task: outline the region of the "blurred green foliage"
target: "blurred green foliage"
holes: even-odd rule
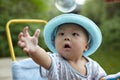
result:
[[[120,55],[118,51],[112,51],[99,49],[95,52],[96,53],[90,56],[90,57],[99,63],[106,72],[108,74],[114,74],[118,72],[120,72],[120,64],[119,63],[120,59]]]
[[[104,1],[106,0],[86,0],[85,7],[84,5],[81,11],[81,14],[85,16],[86,16],[91,19],[99,26],[102,31],[103,37],[103,43],[101,48],[105,50],[120,51],[120,27],[119,28],[120,24],[120,3],[109,3]]]
[[[47,20],[47,21],[58,14],[59,14],[58,10],[54,7],[53,2],[52,0],[46,0],[48,1],[44,0],[0,0],[0,43],[1,41],[0,50],[0,57],[5,57],[10,56],[9,48],[8,46],[6,34],[5,30],[6,24],[9,20],[14,19],[40,19]],[[17,45],[17,37],[19,32],[22,31],[23,27],[24,27],[29,24],[25,23],[27,24],[18,25],[20,24],[12,25],[10,26],[11,36],[12,34],[12,39],[14,47],[15,52],[17,56],[21,56],[23,55],[24,57],[24,54],[21,54],[22,50],[21,52],[20,49]],[[43,47],[46,49],[48,48],[46,48],[44,43],[42,43],[43,41],[43,37],[41,41]],[[29,25],[30,27],[34,27],[35,23],[34,25]],[[41,26],[43,27],[45,25]],[[54,13],[53,11],[54,9]],[[40,26],[39,24],[38,26]],[[44,28],[40,28],[42,29]]]
[[[102,31],[103,35],[103,40],[102,49],[105,50],[105,49],[111,51],[120,51],[120,36],[119,38],[120,34],[120,18],[119,17],[115,17],[113,18],[108,20],[102,23],[101,27],[100,27]]]

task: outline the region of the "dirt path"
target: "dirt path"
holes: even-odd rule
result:
[[[0,58],[0,80],[12,80],[12,76],[11,67],[12,66],[11,63],[12,63],[11,58]],[[20,60],[25,58],[17,58],[17,60]]]
[[[11,71],[11,62],[12,62],[10,58],[0,58],[0,80],[12,80],[11,74],[12,76]]]

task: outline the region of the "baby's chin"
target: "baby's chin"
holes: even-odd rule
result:
[[[68,60],[72,59],[73,55],[72,57],[72,53],[67,53],[69,52],[66,53],[67,52],[61,53],[58,54],[66,60]],[[73,52],[73,54],[74,54],[74,53]]]

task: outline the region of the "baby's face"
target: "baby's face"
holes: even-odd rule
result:
[[[79,57],[86,49],[87,51],[88,45],[87,41],[88,37],[87,39],[87,34],[84,29],[79,26],[75,24],[63,24],[65,25],[61,25],[58,29],[57,33],[56,34],[55,42],[55,46],[59,54],[65,58],[66,59],[71,59]]]

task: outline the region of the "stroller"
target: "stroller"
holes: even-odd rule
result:
[[[6,30],[8,41],[9,46],[10,50],[11,57],[12,61],[12,79],[15,80],[48,80],[47,78],[40,75],[40,68],[39,68],[40,66],[34,62],[31,58],[28,58],[18,61],[16,59],[14,51],[11,37],[10,30],[9,28],[10,24],[15,23],[42,23],[46,24],[48,22],[44,20],[30,19],[14,19],[9,21],[8,22],[6,26]],[[109,75],[104,79],[102,80],[120,80],[120,72],[119,72],[116,74]]]
[[[41,23],[45,24],[48,23],[44,20],[30,19],[15,19],[8,21],[8,23],[6,25],[6,31],[8,40],[8,44],[10,49],[10,53],[12,61],[12,80],[47,80],[47,78],[43,77],[42,78],[39,72],[40,69],[38,64],[37,64],[30,58],[28,58],[18,61],[16,59],[14,51],[11,37],[10,30],[9,28],[10,24],[15,23]]]

